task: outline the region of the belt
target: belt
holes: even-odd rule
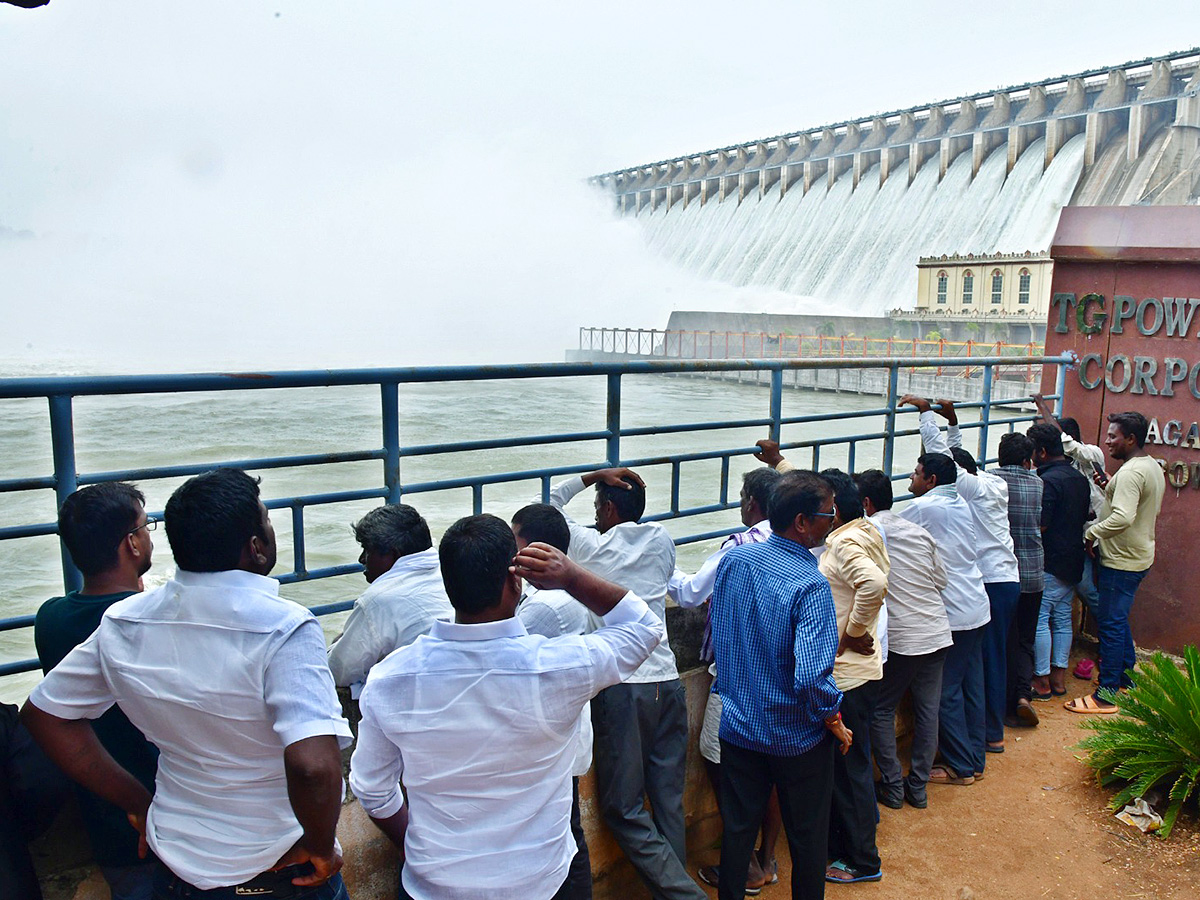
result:
[[[214,900],[234,900],[238,898],[255,898],[259,900],[286,900],[305,897],[320,889],[323,885],[298,886],[292,883],[293,878],[311,874],[314,869],[309,862],[273,871],[264,872],[239,885],[206,890],[198,888],[181,879],[164,866],[160,866],[155,878],[156,888],[160,886],[170,895],[181,898],[210,898]]]

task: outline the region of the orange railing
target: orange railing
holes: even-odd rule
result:
[[[853,335],[799,335],[784,333],[601,328],[582,327],[580,331],[580,350],[639,357],[681,359],[756,359],[834,357],[894,357],[898,356],[959,358],[966,357],[1029,357],[1043,354],[1044,345],[1033,343],[1016,344],[997,341],[965,341],[864,337]],[[1040,367],[1016,364],[996,371],[997,377],[1033,383],[1041,378]],[[947,374],[970,378],[982,372],[978,366],[937,367],[937,375]]]

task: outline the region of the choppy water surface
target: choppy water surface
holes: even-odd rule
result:
[[[346,387],[76,399],[75,424],[79,472],[90,473],[162,465],[379,448],[381,443],[378,387]],[[400,387],[401,433],[405,446],[464,440],[601,430],[605,422],[605,378],[576,378],[406,385]],[[769,393],[762,387],[671,376],[624,377],[622,423],[624,428],[766,417]],[[602,441],[404,458],[401,465],[403,482],[413,484],[467,475],[600,462],[605,454]],[[62,593],[57,537],[0,542],[0,616],[32,613],[45,598]],[[53,471],[45,400],[0,401],[0,479],[48,475]],[[369,462],[261,471],[263,496],[267,498],[381,487],[382,463]],[[310,507],[305,511],[307,565],[311,569],[356,561],[359,550],[348,525],[378,502],[369,501]],[[750,448],[766,429],[721,430],[624,439],[622,449],[625,458],[733,447]],[[426,515],[436,540],[447,526],[472,509],[469,489],[407,495],[405,499]],[[0,495],[0,527],[54,520],[56,503],[50,490]],[[880,398],[785,391],[784,416],[879,408]],[[703,460],[682,466],[681,505],[686,508],[719,500],[720,462]],[[283,587],[283,595],[307,605],[351,599],[366,586],[360,574]],[[531,480],[485,488],[484,509],[506,518],[539,495],[539,481]],[[784,440],[881,431],[881,417],[833,422],[785,429]],[[737,509],[666,523],[676,537],[737,525]],[[658,466],[642,470],[649,486],[649,512],[666,511],[670,502],[670,467]],[[32,657],[32,629],[0,633],[0,660]],[[164,530],[154,532],[155,554],[147,584],[161,583],[173,568]],[[291,569],[291,519],[286,510],[272,513],[281,548],[277,573]],[[142,482],[150,510],[161,510],[180,478]],[[38,679],[32,674],[0,679],[0,698],[19,700]],[[716,541],[681,546],[680,566],[692,570],[716,547]],[[861,469],[880,463],[882,448],[877,442],[859,447],[856,465]],[[741,472],[757,464],[748,453],[731,466],[731,495],[735,500]],[[820,466],[846,465],[845,448],[829,448],[821,453]],[[570,510],[581,520],[591,520],[591,499],[579,498]],[[343,616],[323,619],[328,634],[338,633]],[[812,462],[807,452],[793,455],[801,466]]]

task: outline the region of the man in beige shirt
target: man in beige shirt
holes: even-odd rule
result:
[[[1150,423],[1138,412],[1110,413],[1106,445],[1109,455],[1122,465],[1107,484],[1103,517],[1088,528],[1085,535],[1088,547],[1097,551],[1099,562],[1099,629],[1101,668],[1098,691],[1065,704],[1068,710],[1079,713],[1114,713],[1118,709],[1111,699],[1117,691],[1132,685],[1128,672],[1135,666],[1135,651],[1129,624],[1129,615],[1137,588],[1154,561],[1155,527],[1165,488],[1162,468],[1143,450]]]
[[[843,692],[842,717],[848,728],[868,735],[883,667],[882,654],[877,644],[879,615],[887,592],[889,563],[882,532],[866,519],[858,489],[848,474],[837,470],[825,470],[820,474],[834,489],[835,518],[818,565],[821,573],[829,580],[833,596],[840,638],[833,674],[838,688]],[[862,741],[835,760],[828,855],[831,861],[825,880],[838,883],[879,880],[882,876],[880,859],[875,839],[877,813],[869,741]]]

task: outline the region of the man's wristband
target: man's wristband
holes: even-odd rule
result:
[[[826,719],[824,723],[826,727],[831,728],[842,722],[842,715],[840,710],[831,717]]]

